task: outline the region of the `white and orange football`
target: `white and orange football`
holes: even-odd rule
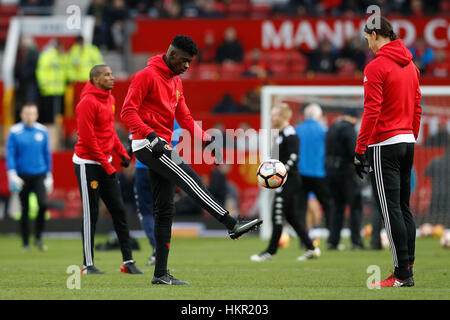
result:
[[[257,176],[258,182],[261,186],[265,188],[274,189],[282,186],[286,182],[287,178],[287,171],[283,163],[278,160],[274,159],[268,159],[270,160],[263,161],[258,168],[257,172]]]

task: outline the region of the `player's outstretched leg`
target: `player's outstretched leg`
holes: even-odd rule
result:
[[[175,150],[165,150],[161,157],[156,158],[152,155],[152,151],[148,148],[143,148],[135,152],[136,157],[143,163],[153,170],[157,172],[165,178],[173,182],[189,195],[195,201],[204,209],[210,213],[215,218],[223,224],[229,231],[229,235],[231,239],[238,239],[246,233],[256,230],[258,226],[262,224],[262,220],[258,219],[254,219],[250,221],[237,220],[231,216],[227,210],[221,206],[204,185],[197,173],[184,161]]]

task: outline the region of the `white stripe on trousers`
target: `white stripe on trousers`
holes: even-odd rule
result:
[[[86,175],[86,169],[85,164],[80,164],[80,177],[82,198],[83,216],[84,241],[83,243],[85,258],[86,266],[92,266],[93,264],[92,254],[91,247],[91,232],[90,209],[90,205],[89,200],[88,187]]]
[[[193,191],[220,215],[224,215],[228,212],[225,210],[218,204],[203,190],[200,187],[193,179],[168,157],[164,153],[160,160],[173,170],[181,178],[190,186]]]
[[[393,240],[391,227],[389,217],[388,209],[382,176],[381,161],[381,146],[374,146],[374,172],[377,190],[378,195],[381,209],[384,219],[386,232],[390,245],[394,266],[398,268],[398,262],[395,245]]]
[[[219,214],[222,216],[228,212],[222,208],[213,200],[206,194],[204,190],[202,190],[194,180],[176,164],[168,157],[164,153],[160,158],[161,162],[178,175],[194,192]],[[148,145],[146,148],[151,152],[152,152]]]

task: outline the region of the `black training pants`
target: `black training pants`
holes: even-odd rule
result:
[[[343,225],[346,206],[349,205],[350,209],[350,214],[349,225],[351,233],[351,240],[352,244],[361,246],[363,245],[360,233],[361,231],[362,213],[362,203],[361,188],[360,183],[355,179],[359,179],[356,175],[354,168],[352,167],[341,167],[339,171],[328,174],[330,188],[334,201],[334,209],[331,214],[330,235],[328,239],[328,243],[335,246],[339,244],[340,240],[341,232]]]
[[[293,227],[299,238],[305,245],[307,249],[312,250],[314,249],[313,243],[309,237],[304,223],[300,218],[297,208],[298,197],[296,197],[300,184],[300,175],[295,173],[290,173],[286,182],[283,186],[275,190],[275,194],[272,211],[272,222],[273,226],[271,238],[268,247],[266,251],[272,255],[276,253],[278,249],[278,243],[282,233],[283,223],[284,218]]]
[[[47,196],[44,181],[46,174],[32,175],[28,175],[20,174],[19,177],[25,182],[19,195],[21,206],[21,218],[20,223],[23,246],[29,246],[29,196],[32,191],[36,194],[39,207],[39,209],[35,225],[35,239],[40,239],[44,228],[45,220],[45,213],[47,209]]]
[[[126,218],[126,214],[119,183],[116,177],[113,178],[107,175],[106,171],[99,165],[95,164],[74,164],[75,172],[78,182],[82,200],[83,214],[82,234],[83,246],[83,266],[94,266],[94,241],[95,233],[99,212],[99,199],[102,199],[111,215],[113,221],[113,225],[118,237],[122,254],[123,261],[127,261],[132,260],[132,252],[128,226]]]
[[[370,174],[375,197],[381,212],[389,242],[395,268],[395,276],[402,280],[408,278],[408,266],[414,263],[415,257],[415,244],[416,228],[410,208],[411,176],[414,154],[414,143],[400,143],[391,145],[368,147],[368,156],[370,164]]]
[[[229,229],[233,228],[236,222],[229,214],[227,210],[222,207],[203,184],[200,178],[195,172],[181,157],[175,150],[168,148],[160,158],[154,157],[150,148],[145,147],[134,152],[137,159],[149,168],[150,179],[154,202],[154,208],[156,251],[155,276],[159,277],[167,272],[167,262],[170,246],[172,221],[175,212],[174,201],[175,189],[177,185],[199,204],[204,209]]]
[[[307,221],[306,220],[306,214],[308,203],[308,196],[309,192],[313,192],[318,200],[322,207],[325,218],[325,225],[327,229],[330,229],[330,223],[331,211],[333,206],[333,202],[331,193],[329,189],[327,178],[318,178],[301,175],[301,185],[300,189],[298,193],[299,200],[299,210],[300,216],[303,222]]]

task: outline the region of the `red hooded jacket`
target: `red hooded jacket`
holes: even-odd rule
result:
[[[377,144],[399,134],[414,134],[416,140],[419,132],[422,109],[420,105],[421,93],[419,86],[419,72],[412,61],[412,55],[401,40],[394,40],[381,47],[376,53],[376,58],[367,65],[364,71],[364,112],[355,152],[360,154],[364,153],[368,145]]]
[[[111,90],[105,91],[95,87],[89,80],[84,87],[81,94],[81,99],[75,109],[77,124],[78,141],[75,146],[75,155],[82,160],[94,161],[100,164],[106,171],[108,175],[113,174],[116,170],[110,161],[113,151],[129,159],[128,155],[117,135],[114,125],[114,109],[115,99],[111,94]]]
[[[154,132],[170,144],[172,137],[175,118],[182,128],[188,130],[193,137],[205,138],[209,137],[196,123],[192,117],[185,101],[181,79],[172,72],[163,60],[163,54],[148,58],[147,67],[136,73],[132,78],[121,112],[121,117],[124,122],[131,130],[133,140],[138,139],[144,139],[152,132]]]

